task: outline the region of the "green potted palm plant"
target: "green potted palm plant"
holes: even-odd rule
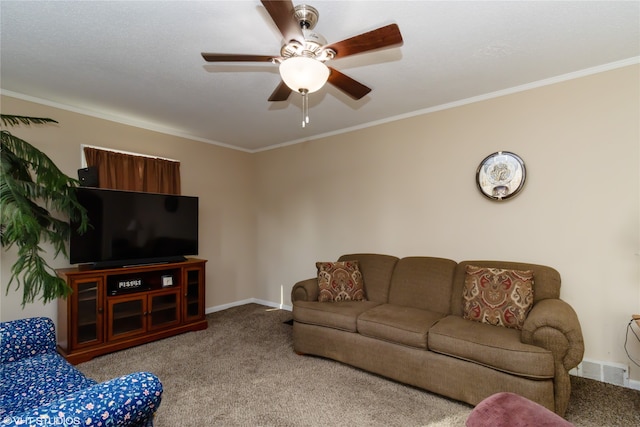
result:
[[[10,279],[6,286],[6,295],[14,282],[16,291],[22,288],[22,306],[33,302],[39,297],[45,303],[70,294],[71,290],[64,281],[56,275],[54,270],[43,257],[44,251],[41,245],[48,242],[54,249],[54,259],[61,253],[68,258],[66,246],[70,230],[70,221],[79,223],[79,232],[84,232],[89,224],[85,209],[76,201],[75,190],[79,182],[62,173],[48,156],[24,140],[10,133],[6,128],[23,125],[58,123],[52,119],[1,114],[0,118],[1,122],[0,181],[0,242],[3,249],[8,249],[15,245],[17,249],[17,260],[12,266]],[[68,216],[68,220],[59,218],[54,215]]]

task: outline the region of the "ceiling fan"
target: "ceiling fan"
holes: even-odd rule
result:
[[[354,99],[359,100],[370,92],[370,88],[335,69],[327,66],[324,62],[369,51],[403,45],[403,40],[397,24],[391,24],[329,45],[323,36],[312,31],[318,21],[319,13],[315,8],[307,5],[294,6],[291,0],[260,0],[281,33],[284,41],[279,56],[217,53],[202,53],[202,57],[209,62],[270,62],[278,65],[282,80],[268,99],[270,101],[286,101],[293,90],[299,92],[303,98],[303,117],[302,126],[309,122],[308,113],[308,94],[319,90],[327,81]]]

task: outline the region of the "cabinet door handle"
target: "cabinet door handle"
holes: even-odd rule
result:
[[[98,309],[98,313],[102,314],[103,312],[103,308],[101,307],[99,308]]]

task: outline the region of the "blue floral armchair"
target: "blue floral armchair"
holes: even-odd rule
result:
[[[56,352],[55,326],[49,318],[38,317],[0,323],[0,426],[95,426],[100,427],[123,426],[152,426],[154,414],[159,406],[163,389],[160,381],[154,374],[147,372],[138,372],[100,383],[86,377]]]

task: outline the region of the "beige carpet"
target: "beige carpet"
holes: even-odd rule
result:
[[[292,327],[282,322],[291,319],[291,312],[270,309],[256,304],[249,304],[208,315],[209,328],[204,331],[192,332],[97,358],[77,366],[83,373],[99,381],[139,370],[151,371],[160,377],[164,387],[163,399],[154,424],[158,427],[203,426],[462,426],[472,408],[468,405],[382,378],[329,360],[295,354],[292,349],[291,337]],[[591,427],[640,425],[640,392],[581,378],[572,378],[573,392],[566,418],[577,426]]]

